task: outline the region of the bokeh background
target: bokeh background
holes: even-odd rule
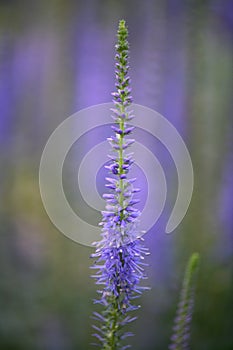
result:
[[[232,55],[233,3],[229,0],[91,0],[9,1],[0,0],[0,192],[0,348],[6,350],[58,350],[91,349],[93,299],[96,295],[94,281],[89,277],[92,249],[73,242],[61,234],[52,224],[46,214],[40,198],[38,176],[40,157],[46,142],[52,132],[65,118],[83,108],[110,100],[110,93],[114,88],[114,52],[115,36],[119,19],[126,19],[130,33],[131,59],[131,72],[134,102],[154,108],[172,122],[184,139],[189,149],[194,166],[195,184],[192,202],[183,222],[171,236],[164,233],[165,223],[174,202],[173,194],[169,198],[162,218],[145,237],[145,242],[150,248],[148,279],[151,290],[143,295],[138,320],[131,326],[137,335],[130,340],[134,350],[167,349],[186,262],[191,252],[198,251],[201,256],[191,340],[193,350],[233,350],[232,324],[233,316],[233,285],[232,275],[233,229],[232,210],[233,206],[232,105]],[[157,156],[166,170],[170,194],[175,193],[177,184],[174,165],[162,148]],[[157,144],[144,135],[145,141],[156,154]]]

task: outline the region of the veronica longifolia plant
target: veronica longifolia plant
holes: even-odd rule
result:
[[[135,179],[130,179],[128,175],[130,168],[133,163],[132,154],[128,150],[134,140],[128,137],[134,129],[128,124],[133,117],[130,107],[132,101],[130,83],[128,57],[129,52],[128,33],[124,20],[120,20],[118,29],[115,61],[116,85],[116,91],[112,93],[114,105],[112,110],[114,122],[112,128],[114,135],[108,139],[111,146],[110,162],[106,167],[110,174],[106,179],[108,192],[102,196],[106,199],[106,210],[102,212],[102,240],[94,243],[96,250],[92,256],[96,259],[93,269],[97,269],[96,277],[96,284],[104,286],[97,292],[101,295],[95,302],[103,305],[104,309],[101,313],[94,312],[94,318],[101,322],[100,326],[93,326],[97,331],[95,335],[99,340],[99,344],[104,350],[127,349],[129,345],[123,346],[121,341],[132,333],[124,332],[124,326],[137,318],[127,315],[131,311],[136,310],[139,306],[132,303],[133,299],[140,295],[143,290],[148,288],[139,285],[141,279],[145,278],[143,266],[144,256],[149,253],[142,243],[142,238],[138,229],[140,211],[134,207],[138,200],[133,197],[140,190],[132,185]]]
[[[171,345],[169,346],[169,350],[187,350],[190,348],[189,344],[190,332],[193,310],[194,302],[194,295],[195,281],[200,258],[198,253],[193,253],[188,262],[186,268],[179,302],[176,317],[174,321],[173,334],[171,338]]]

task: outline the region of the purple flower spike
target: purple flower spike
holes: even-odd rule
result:
[[[110,175],[106,180],[109,193],[102,195],[106,202],[106,207],[102,214],[102,240],[94,243],[96,250],[92,255],[96,260],[93,268],[98,272],[92,277],[96,278],[96,284],[104,286],[99,292],[100,298],[94,301],[103,305],[104,309],[101,314],[94,313],[95,319],[102,321],[102,326],[93,328],[98,332],[93,335],[98,338],[103,350],[127,349],[129,345],[121,345],[121,341],[132,334],[123,332],[122,328],[128,323],[134,321],[137,317],[128,317],[128,312],[136,310],[139,306],[131,302],[147,288],[139,285],[141,280],[145,278],[143,266],[145,267],[144,256],[149,254],[147,249],[143,246],[138,227],[140,212],[134,205],[140,200],[133,198],[140,189],[132,187],[135,179],[129,179],[128,174],[133,163],[132,153],[128,153],[128,149],[135,140],[126,138],[135,129],[127,124],[133,117],[132,112],[129,108],[132,102],[130,83],[128,59],[128,31],[125,25],[125,20],[120,20],[118,34],[118,41],[116,45],[116,62],[115,67],[117,91],[112,93],[115,108],[111,109],[115,123],[112,127],[115,135],[107,139],[111,146],[113,155],[109,155],[111,161],[106,166]]]

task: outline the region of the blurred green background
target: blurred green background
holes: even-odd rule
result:
[[[233,350],[232,324],[233,316],[233,285],[232,281],[233,223],[232,219],[233,197],[232,170],[232,51],[233,5],[231,1],[203,0],[128,0],[69,0],[34,1],[24,0],[0,0],[0,162],[1,166],[0,183],[0,348],[6,350],[58,350],[91,349],[92,321],[90,317],[94,308],[92,300],[96,295],[96,286],[90,276],[90,270],[92,249],[73,242],[61,234],[52,224],[46,214],[40,198],[38,176],[40,157],[46,142],[52,132],[65,118],[83,108],[99,103],[110,101],[110,93],[114,88],[114,52],[115,36],[119,19],[126,19],[130,34],[132,87],[135,102],[154,108],[174,124],[188,146],[194,166],[195,184],[192,202],[183,222],[172,235],[166,235],[162,223],[158,224],[145,237],[146,244],[150,246],[151,254],[147,271],[151,290],[143,295],[138,319],[132,327],[136,334],[131,341],[133,350],[167,349],[186,260],[193,251],[201,252],[201,260],[191,338],[192,349],[205,350]],[[167,216],[173,203],[167,203]]]

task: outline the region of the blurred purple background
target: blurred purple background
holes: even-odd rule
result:
[[[89,276],[91,248],[81,246],[65,238],[51,223],[45,212],[39,195],[38,174],[40,158],[46,142],[53,130],[66,118],[80,109],[96,104],[110,101],[110,94],[114,87],[114,47],[119,19],[126,19],[129,29],[131,73],[134,102],[153,108],[172,122],[184,139],[190,152],[194,167],[195,185],[191,205],[182,223],[172,235],[164,234],[164,226],[174,203],[177,179],[174,166],[166,151],[149,135],[137,133],[157,156],[166,172],[170,198],[167,202],[163,215],[154,228],[144,238],[151,251],[148,283],[153,288],[142,297],[140,316],[132,327],[136,334],[132,341],[133,350],[167,349],[186,260],[193,251],[201,252],[201,261],[192,331],[192,349],[205,350],[233,350],[232,326],[233,306],[232,255],[233,251],[232,112],[232,52],[233,6],[231,1],[203,0],[153,0],[140,1],[98,0],[4,1],[0,3],[0,165],[0,221],[0,348],[6,350],[58,350],[89,349],[92,341],[91,316],[96,286]],[[90,147],[90,143],[106,137],[104,131],[85,138],[83,147]]]

